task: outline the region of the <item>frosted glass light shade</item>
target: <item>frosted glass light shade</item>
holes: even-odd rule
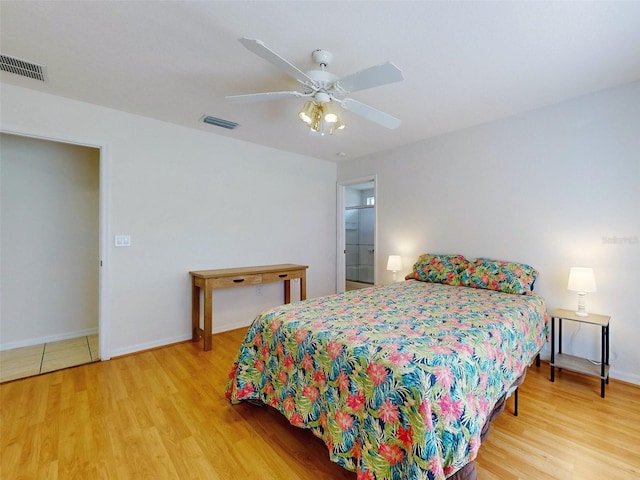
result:
[[[328,123],[334,123],[338,121],[339,117],[333,106],[331,102],[328,102],[322,105],[324,120]]]
[[[402,259],[400,255],[389,255],[387,265],[387,270],[397,272],[395,271],[400,271],[402,268]]]
[[[308,125],[311,125],[315,114],[316,108],[316,104],[311,101],[307,101],[301,110],[298,115],[301,120]]]
[[[597,290],[593,268],[579,267],[572,267],[570,270],[567,290],[586,293],[596,292]]]

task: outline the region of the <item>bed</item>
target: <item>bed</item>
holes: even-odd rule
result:
[[[325,443],[332,461],[357,474],[358,480],[462,479],[476,478],[474,460],[492,418],[504,407],[505,398],[523,379],[526,370],[547,339],[547,320],[544,300],[532,291],[537,272],[527,265],[483,259],[470,262],[460,255],[422,255],[405,281],[308,300],[265,311],[254,320],[241,345],[226,387],[226,396],[233,404],[242,401],[269,405],[282,413],[295,426],[309,429]]]

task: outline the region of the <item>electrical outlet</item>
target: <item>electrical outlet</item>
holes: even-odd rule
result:
[[[262,294],[262,287],[263,289],[262,285],[258,285],[257,287],[256,285],[256,294],[257,296],[261,296]]]

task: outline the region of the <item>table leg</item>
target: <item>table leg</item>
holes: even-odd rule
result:
[[[558,321],[558,353],[562,353],[562,318],[559,318]]]
[[[194,342],[198,341],[200,337],[199,333],[200,307],[200,288],[196,284],[195,277],[192,277],[192,341]]]
[[[601,329],[601,397],[604,398],[605,396],[605,367],[606,333],[606,328],[604,325]]]
[[[212,302],[213,292],[212,288],[205,284],[204,299],[204,331],[203,336],[204,342],[203,351],[210,351],[212,348]]]
[[[562,330],[563,320],[562,318],[558,318],[558,353],[562,355]],[[563,368],[558,368],[558,371],[561,372]]]
[[[290,284],[291,280],[288,279],[284,280],[284,303],[288,305],[291,301],[291,297],[290,292],[291,294]]]
[[[551,375],[551,381],[554,382],[555,380],[555,369],[554,365],[555,359],[555,318],[551,317],[551,359],[550,363]]]
[[[610,326],[608,325],[604,328],[606,328],[606,364],[608,367],[609,363],[609,344],[610,330]],[[607,375],[606,383],[609,384],[609,376]]]
[[[300,300],[306,300],[306,294],[307,296],[306,287],[306,270],[303,270],[302,273],[300,280]]]

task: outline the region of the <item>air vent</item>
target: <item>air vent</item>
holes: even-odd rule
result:
[[[29,78],[39,80],[45,82],[44,73],[44,66],[36,64],[30,62],[6,55],[0,53],[0,70],[6,72],[15,74]]]
[[[239,124],[238,123],[223,119],[212,116],[205,115],[202,119],[203,122],[209,124],[228,129],[232,130],[236,128]]]

